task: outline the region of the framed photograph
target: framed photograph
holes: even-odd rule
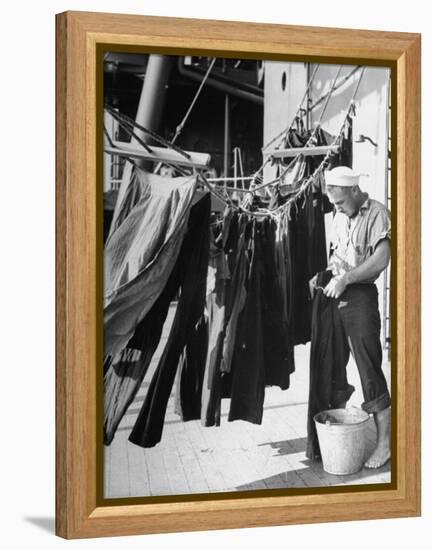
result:
[[[77,538],[412,516],[420,515],[420,37],[416,34],[65,11],[56,19],[56,273],[56,533],[63,538]]]

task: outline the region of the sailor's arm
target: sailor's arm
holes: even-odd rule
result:
[[[324,294],[329,297],[338,298],[344,291],[347,285],[355,283],[360,283],[371,279],[375,279],[389,264],[391,252],[390,240],[386,238],[381,240],[377,245],[372,255],[368,258],[360,265],[345,273],[339,277],[334,277],[328,284],[324,290]]]
[[[360,283],[371,279],[375,279],[388,265],[390,260],[391,250],[389,239],[382,239],[377,245],[373,254],[357,267],[347,272],[344,276],[346,280],[346,284]]]

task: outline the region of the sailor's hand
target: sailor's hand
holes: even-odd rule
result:
[[[311,299],[314,295],[314,292],[316,288],[318,274],[316,274],[313,278],[309,280],[309,288]]]
[[[330,298],[338,298],[342,295],[346,288],[347,284],[346,279],[343,275],[339,277],[333,277],[327,285],[323,291],[326,296]]]

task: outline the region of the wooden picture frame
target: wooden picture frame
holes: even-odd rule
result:
[[[420,40],[419,34],[154,17],[78,12],[57,14],[56,85],[57,116],[56,121],[56,448],[56,532],[60,537],[73,538],[168,532],[412,516],[420,515]],[[97,51],[104,44],[124,46],[128,51],[145,47],[149,51],[173,52],[198,51],[214,56],[233,53],[247,57],[337,62],[387,66],[392,70],[392,135],[396,141],[397,154],[393,176],[396,195],[396,237],[392,246],[397,260],[392,262],[397,282],[393,296],[393,329],[397,339],[394,370],[397,380],[393,425],[394,437],[393,482],[387,490],[353,488],[338,491],[310,490],[288,495],[277,494],[220,496],[185,499],[157,499],[141,504],[101,505],[98,493],[100,462],[97,441],[101,431],[97,420],[102,398],[97,389],[100,360],[102,287],[98,283],[100,271],[100,199],[97,195],[96,174],[100,160],[97,143]]]

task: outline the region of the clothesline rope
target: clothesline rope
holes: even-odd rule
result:
[[[177,125],[174,137],[171,141],[171,144],[174,144],[181,133],[199,96],[206,82],[215,63],[217,58],[213,58],[208,68],[192,101],[181,122]],[[159,162],[154,171],[154,173],[158,173],[162,165],[162,162]]]
[[[211,193],[225,204],[241,212],[254,216],[270,216],[274,217],[280,212],[287,208],[290,203],[298,198],[326,165],[332,153],[328,152],[321,163],[313,173],[302,185],[299,191],[284,204],[274,210],[262,209],[251,211],[240,205],[234,203],[229,195],[224,196],[216,190],[215,186],[211,185],[206,177],[202,173],[198,174],[198,179]],[[155,133],[145,128],[127,116],[116,112],[111,108],[107,106],[107,110],[117,119],[121,119],[141,130],[149,134],[152,138],[166,146],[173,149],[183,156],[190,158],[188,154],[180,148],[169,142]],[[350,103],[340,128],[339,132],[331,145],[337,145],[341,137],[348,117],[351,113],[354,107],[354,103],[365,69],[363,66]],[[326,98],[325,104],[320,114],[319,120],[305,145],[307,147],[313,140],[329,103],[331,95],[335,88],[335,84],[343,65],[340,65]],[[277,178],[269,182],[264,183],[251,189],[245,190],[245,193],[254,193],[259,190],[281,181],[294,162],[300,160],[300,155],[296,155],[289,163],[282,174]],[[262,168],[270,161],[270,157],[268,157]],[[355,74],[355,71],[351,71],[350,75]],[[131,163],[137,168],[137,163]],[[251,178],[254,181],[256,174]]]
[[[348,73],[337,83],[332,91],[330,90],[325,93],[320,97],[310,106],[308,106],[307,111],[309,112],[316,108],[320,103],[325,100],[328,94],[333,93],[337,90],[348,80],[356,73],[361,69],[361,66],[358,66]]]
[[[191,112],[205,84],[216,61],[216,58],[213,58],[209,66],[191,103],[191,104],[182,120],[176,128],[176,132],[172,140],[171,139],[171,144],[174,144],[184,127]]]
[[[153,153],[153,151],[132,129],[132,125],[130,124],[123,123],[119,120],[119,124],[126,132],[130,138],[134,137],[149,153]],[[178,165],[174,166],[168,162],[165,162],[166,165],[175,169],[181,174],[186,176],[191,174],[184,169]],[[113,142],[104,124],[104,133],[109,143],[112,148],[116,149],[118,148]],[[134,167],[139,169],[138,164],[132,159],[129,156],[127,159]]]
[[[330,92],[327,97],[327,99],[321,112],[318,120],[313,130],[304,147],[308,147],[312,143],[319,128],[323,117],[327,109],[331,95],[331,94],[335,88],[335,84],[338,77],[342,68],[342,65],[340,65],[331,85]],[[295,162],[299,161],[300,157],[300,154],[298,154],[290,160],[290,161],[279,176],[268,182],[262,183],[261,185],[254,187],[253,191],[255,192],[265,188],[269,186],[279,182],[283,179]],[[271,156],[269,156],[264,164],[263,163],[262,170],[267,163],[271,161]]]
[[[189,160],[191,159],[191,156],[182,149],[166,140],[156,133],[141,125],[131,118],[124,114],[121,114],[113,109],[107,105],[106,110],[117,120],[121,120],[130,124],[147,134],[151,137],[156,141],[167,147],[172,149],[183,156]]]
[[[323,160],[314,172],[306,180],[298,191],[284,204],[273,210],[263,209],[255,211],[248,211],[240,207],[240,210],[250,215],[260,216],[265,215],[275,217],[273,218],[278,218],[284,210],[288,209],[291,203],[299,198],[307,189],[317,176],[326,166],[331,155],[331,151],[326,154]],[[362,67],[360,75],[352,96],[351,100],[338,133],[332,144],[332,145],[336,145],[341,138],[348,118],[355,107],[355,99],[366,68]]]
[[[302,185],[300,189],[296,195],[290,199],[284,204],[274,210],[275,213],[280,212],[287,208],[291,201],[295,200],[300,194],[305,192],[305,191],[312,181],[313,182],[316,177],[326,166],[331,155],[331,152],[328,152],[321,163],[315,170],[306,180]],[[337,136],[333,141],[332,145],[336,145],[341,138],[348,118],[351,114],[355,106],[355,99],[363,76],[365,71],[365,67],[362,67],[358,81],[353,93],[353,95]]]
[[[121,128],[122,128],[127,132],[131,139],[134,138],[148,153],[152,154],[154,152],[153,151],[150,146],[143,141],[133,130],[133,126],[124,122],[118,119],[118,123]]]
[[[262,149],[265,150],[279,139],[289,131],[293,126],[302,108],[304,102],[309,92],[315,76],[317,72],[320,65],[316,65],[316,66],[307,84],[305,92],[301,100],[298,105],[293,118],[290,125],[283,130],[276,136],[269,141]]]
[[[289,131],[293,126],[301,111],[309,112],[316,108],[321,103],[328,98],[346,82],[360,70],[360,66],[356,67],[346,75],[310,106],[306,110],[301,108],[307,95],[320,65],[316,65],[308,84],[305,93],[300,102],[290,125],[285,128],[276,136],[269,141],[262,149],[264,151]],[[296,157],[290,163],[283,173],[276,178],[270,181],[255,187],[253,190],[247,189],[238,189],[238,191],[246,193],[259,190],[279,182],[283,179],[291,165],[300,158]],[[264,162],[254,174],[245,178],[254,181],[262,180],[260,174],[268,163],[272,161],[271,157],[269,155]],[[232,178],[214,178],[207,180],[211,182],[224,181],[232,181]],[[340,67],[337,74],[340,74]]]
[[[150,135],[157,141],[169,147],[170,146],[179,153],[190,159],[190,156],[179,148],[174,145],[175,137],[170,143],[153,132],[141,126],[135,121],[125,115],[120,114],[108,107],[108,111],[121,123],[119,119],[123,118],[129,125],[133,125],[141,130],[146,132]],[[339,83],[336,87],[336,81],[343,66],[340,65],[329,91],[326,95],[326,102],[320,114],[319,120],[305,146],[308,147],[314,138],[328,105],[331,95],[335,89],[339,87]],[[274,142],[291,129],[295,121],[312,84],[319,67],[318,64],[314,70],[302,99],[299,104],[291,124],[265,146],[264,149]],[[261,183],[248,192],[256,192],[281,181],[295,162],[299,160],[300,155],[296,155],[288,164],[282,173],[276,178],[265,183]],[[190,108],[179,126],[181,126],[187,118],[216,60],[214,57],[210,65]],[[268,156],[262,165],[251,177],[252,182],[263,179],[258,175],[262,172],[267,164],[273,160]],[[352,70],[350,76],[355,73]],[[149,146],[145,145],[146,150]]]
[[[115,146],[107,129],[104,123],[104,129],[103,127],[105,137],[107,138],[108,142],[111,147],[115,148]]]

